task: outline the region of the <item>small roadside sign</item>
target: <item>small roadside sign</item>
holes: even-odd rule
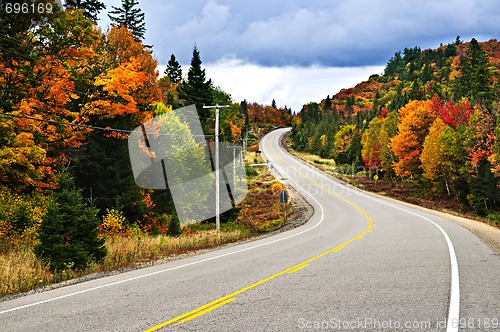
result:
[[[288,203],[288,193],[284,190],[282,191],[280,191],[279,195],[280,199],[280,203]]]

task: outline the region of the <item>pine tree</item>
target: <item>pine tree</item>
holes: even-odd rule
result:
[[[96,217],[98,210],[85,204],[80,190],[75,188],[73,178],[66,172],[61,172],[58,180],[59,188],[52,196],[53,201],[48,207],[46,213],[43,217],[39,232],[40,244],[35,248],[35,252],[39,258],[49,260],[52,270],[61,270],[69,268],[77,269],[86,267],[93,262],[102,260],[107,255],[107,250],[104,246],[104,239],[98,237],[98,227],[101,221]]]
[[[245,119],[245,124],[247,127],[249,122],[248,105],[246,99],[240,103],[240,106],[241,112]]]
[[[172,54],[169,61],[166,69],[164,72],[170,79],[171,84],[176,84],[181,82],[182,78],[182,70],[180,64],[178,63],[174,54]]]
[[[273,99],[271,105],[274,109],[277,109],[277,105],[275,99]]]
[[[325,101],[324,108],[325,111],[329,111],[331,109],[332,103],[329,95],[327,95],[327,97]]]
[[[107,9],[104,3],[98,0],[66,0],[65,2],[67,7],[71,7],[84,10],[84,17],[85,17],[95,22],[99,21],[98,15],[102,9]]]
[[[111,6],[114,10],[109,13],[108,16],[114,24],[111,25],[119,26],[123,25],[129,29],[132,33],[134,37],[138,42],[144,39],[144,35],[146,30],[145,25],[145,15],[140,8],[135,7],[139,4],[138,0],[122,0],[122,5],[119,7]]]
[[[168,223],[167,230],[167,235],[174,237],[176,237],[182,234],[180,222],[178,217],[176,214],[172,214]]]
[[[477,40],[473,38],[468,47],[466,54],[461,58],[460,65],[460,69],[461,75],[454,82],[455,98],[466,97],[472,102],[482,104],[489,108],[490,108],[495,98],[494,80],[493,78],[495,69],[489,61],[489,54],[481,48]]]
[[[194,46],[193,52],[190,69],[189,68],[187,81],[179,88],[179,99],[183,100],[184,106],[195,104],[206,131],[204,132],[208,132],[206,126],[210,116],[210,110],[202,107],[205,105],[212,105],[213,101],[212,93],[211,89],[212,83],[210,79],[207,82],[206,78],[205,69],[201,68],[202,63],[198,49]]]

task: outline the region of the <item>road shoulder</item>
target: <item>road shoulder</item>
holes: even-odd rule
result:
[[[345,182],[325,172],[323,172],[324,175],[351,188],[384,200],[390,202],[401,204],[413,209],[419,210],[451,221],[465,228],[481,239],[484,243],[490,247],[496,254],[500,255],[500,229],[479,221],[458,216],[409,203],[362,189]],[[313,167],[322,172],[322,170],[314,165],[294,156],[296,158],[306,165]],[[287,134],[282,139],[281,145],[289,152],[290,152],[289,148],[285,142]]]

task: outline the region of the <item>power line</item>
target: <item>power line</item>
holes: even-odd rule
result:
[[[129,134],[135,131],[130,130],[107,127],[93,126],[92,125],[76,124],[67,122],[37,118],[28,116],[11,114],[9,113],[0,112],[0,115],[11,117],[26,119],[31,120],[48,123],[76,127],[84,129],[91,129],[110,132],[128,133]],[[169,134],[165,134],[154,132],[144,132],[147,134],[163,136],[171,136],[188,137],[186,136],[195,137],[214,137],[214,135],[183,135]]]
[[[59,87],[59,89],[79,95],[84,98],[87,97],[90,92],[91,91],[85,92],[81,91],[63,87]],[[48,83],[48,82],[40,80],[33,78],[28,77],[17,74],[15,76],[17,77],[38,83]],[[1,72],[7,73],[7,71],[3,69],[0,69]],[[69,80],[70,82],[72,81],[70,80]]]

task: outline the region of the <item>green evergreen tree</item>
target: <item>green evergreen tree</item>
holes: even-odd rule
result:
[[[83,16],[95,22],[99,20],[98,16],[101,10],[106,9],[106,7],[104,3],[98,0],[65,0],[66,7],[71,7],[79,9],[83,9],[84,11]]]
[[[245,119],[245,122],[246,126],[247,126],[249,122],[248,105],[246,99],[240,103],[241,114],[242,113]]]
[[[448,44],[444,52],[444,57],[453,57],[457,55],[456,44]]]
[[[178,216],[175,214],[174,214],[170,216],[170,219],[167,226],[167,235],[175,237],[180,236],[182,233],[180,226],[181,226],[180,223]]]
[[[135,183],[129,158],[128,141],[123,139],[105,136],[102,132],[97,131],[88,135],[88,140],[84,148],[79,150],[75,170],[76,185],[83,190],[84,197],[91,198],[98,209],[103,213],[108,208],[113,208],[122,211],[131,223],[142,219],[147,210],[140,189]],[[115,119],[105,122],[112,127],[132,129],[139,124],[126,119]],[[103,126],[104,123],[96,123]]]
[[[212,83],[210,79],[207,82],[205,71],[202,67],[202,63],[198,49],[194,46],[193,52],[190,69],[189,68],[187,81],[182,84],[179,89],[179,97],[183,102],[184,106],[195,104],[202,122],[205,132],[209,133],[208,124],[210,117],[210,109],[203,108],[204,105],[213,105],[212,88]]]
[[[498,197],[497,187],[498,179],[491,172],[491,165],[487,159],[482,159],[477,169],[477,173],[475,177],[469,177],[470,194],[467,197],[470,204],[476,213],[481,216],[485,216],[492,210],[496,208],[499,202],[497,201]]]
[[[466,54],[461,58],[460,67],[461,76],[455,79],[453,83],[455,98],[466,97],[472,102],[484,105],[488,108],[491,108],[492,104],[496,99],[494,85],[494,75],[495,69],[489,61],[489,54],[481,48],[477,40],[473,38],[468,47]]]
[[[119,7],[111,6],[114,10],[107,14],[113,23],[111,25],[119,26],[123,25],[129,29],[132,33],[134,37],[138,42],[144,39],[144,35],[146,30],[145,25],[145,15],[140,8],[136,8],[139,4],[138,0],[122,0],[122,5]]]
[[[77,269],[86,267],[93,262],[102,260],[107,255],[107,250],[104,244],[104,239],[98,237],[98,228],[100,221],[97,217],[97,209],[85,204],[80,190],[75,188],[73,178],[64,170],[58,177],[59,189],[54,192],[46,213],[43,217],[39,232],[40,244],[35,247],[35,252],[38,257],[49,261],[52,269],[56,271],[70,268]]]
[[[329,111],[330,110],[332,106],[332,102],[329,95],[327,95],[327,97],[325,101],[324,108],[325,111]]]
[[[271,105],[274,109],[277,109],[277,105],[275,99],[273,99]]]
[[[405,67],[405,63],[401,55],[401,51],[399,51],[395,53],[395,54],[388,62],[387,64],[384,72],[386,76],[394,76],[396,75],[401,76],[401,75],[404,71]]]
[[[171,54],[171,56],[166,69],[164,72],[169,78],[171,83],[174,84],[180,83],[182,79],[182,70],[180,64],[178,63],[174,54]]]

